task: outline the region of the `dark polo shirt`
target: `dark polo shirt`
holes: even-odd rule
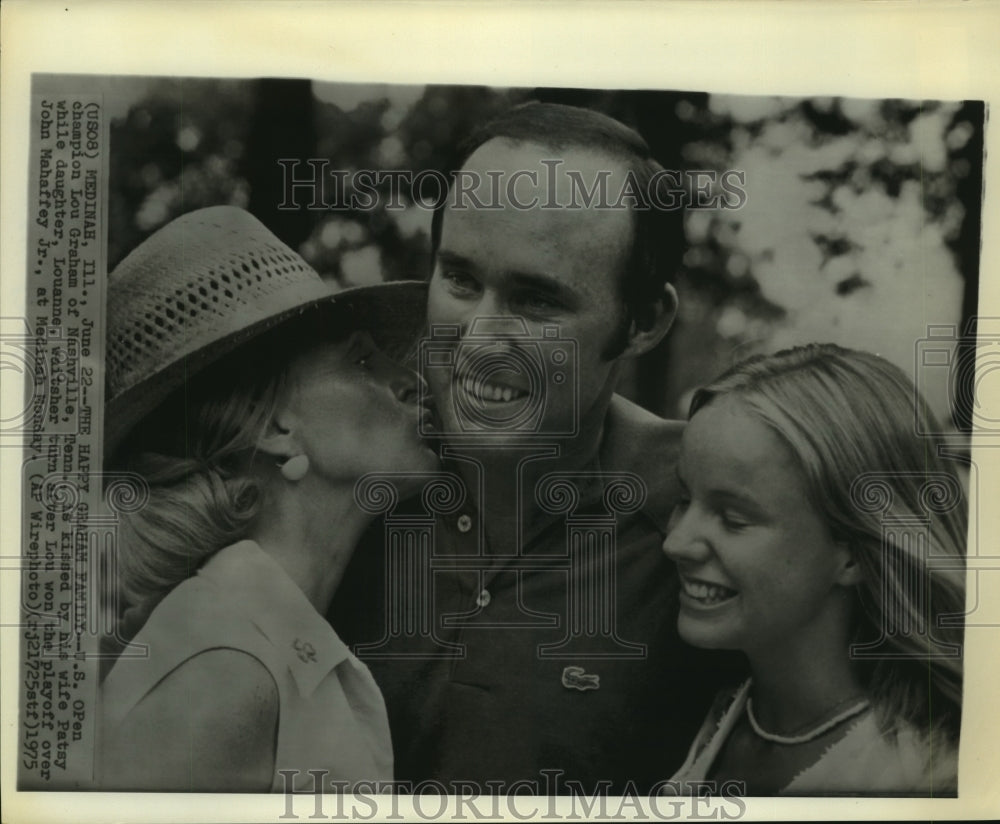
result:
[[[609,793],[623,793],[630,783],[640,794],[669,777],[682,761],[717,689],[725,680],[730,661],[684,645],[676,633],[678,583],[675,570],[660,548],[677,491],[674,468],[682,423],[664,421],[616,395],[609,410],[599,450],[583,474],[571,481],[578,499],[570,507],[556,488],[546,514],[521,539],[521,556],[496,557],[481,530],[481,514],[470,504],[435,520],[430,551],[403,554],[419,567],[387,571],[386,524],[379,520],[359,547],[329,616],[338,631],[370,667],[388,705],[398,781],[440,781],[447,792],[462,792],[457,782],[473,782],[482,792],[590,793],[604,785]],[[430,608],[420,617],[399,608],[408,596],[398,584],[402,579],[418,585]],[[637,509],[629,502],[637,481],[645,488],[645,504]],[[613,478],[623,479],[616,492],[608,487]],[[412,631],[424,619],[428,632]]]

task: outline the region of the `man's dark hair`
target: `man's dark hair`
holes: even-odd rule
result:
[[[473,132],[461,146],[451,173],[461,169],[472,154],[491,139],[502,138],[517,142],[535,142],[557,151],[573,148],[590,149],[624,163],[642,204],[649,208],[632,208],[635,216],[633,239],[624,270],[622,292],[627,312],[623,325],[612,342],[607,357],[616,357],[627,346],[629,325],[634,320],[640,329],[648,329],[654,321],[653,306],[662,296],[664,283],[672,282],[685,250],[682,210],[662,208],[647,198],[654,176],[664,168],[652,157],[648,144],[639,134],[619,121],[593,110],[560,104],[529,102],[510,109]],[[442,198],[432,217],[432,255],[437,256],[447,198]]]

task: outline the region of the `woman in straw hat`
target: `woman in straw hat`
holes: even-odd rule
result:
[[[666,554],[678,564],[682,585],[678,629],[683,638],[696,646],[741,650],[753,675],[737,689],[720,694],[674,781],[737,782],[750,795],[803,794],[954,795],[957,787],[957,747],[961,712],[966,500],[960,479],[938,450],[937,437],[916,434],[939,432],[930,411],[901,369],[875,355],[827,344],[814,344],[744,361],[695,394],[676,469],[683,493],[664,543]]]
[[[320,782],[389,781],[392,776],[392,753],[384,702],[367,668],[351,654],[323,617],[361,534],[372,518],[354,503],[354,485],[365,473],[387,471],[432,472],[438,461],[418,436],[417,378],[383,353],[414,340],[423,316],[421,285],[400,283],[332,292],[316,273],[250,215],[236,208],[216,207],[184,215],[149,238],[120,264],[109,280],[106,430],[107,467],[132,479],[146,504],[124,517],[118,543],[118,591],[134,615],[145,617],[128,655],[119,658],[103,682],[99,780],[101,788],[203,791],[266,791],[313,787],[314,771],[325,770]]]

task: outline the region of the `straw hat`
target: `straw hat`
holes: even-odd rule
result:
[[[249,213],[234,207],[218,206],[187,213],[160,229],[129,254],[109,277],[107,309],[105,456],[111,456],[131,429],[191,377],[241,345],[278,326],[293,323],[302,312],[324,305],[346,306],[385,351],[399,355],[416,341],[424,322],[426,287],[422,282],[403,281],[337,290]]]

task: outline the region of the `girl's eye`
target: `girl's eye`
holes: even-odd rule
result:
[[[720,515],[721,521],[726,528],[734,531],[742,529],[750,525],[749,521],[739,514],[730,510],[723,510]]]

